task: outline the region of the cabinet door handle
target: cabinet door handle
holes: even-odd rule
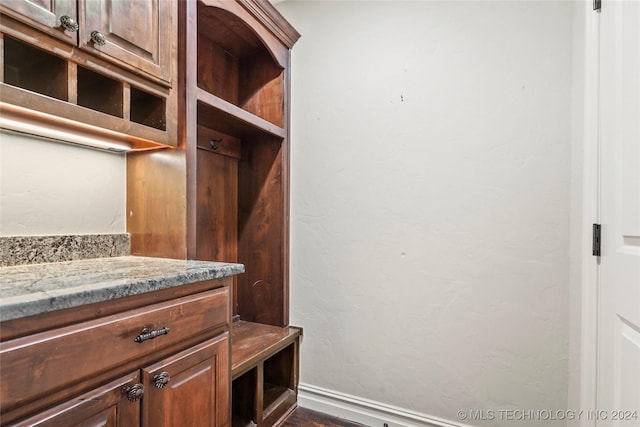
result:
[[[169,383],[170,379],[170,375],[168,372],[164,371],[154,376],[153,380],[155,385],[158,389],[162,389],[165,385]]]
[[[61,26],[66,30],[70,32],[77,32],[79,28],[79,26],[77,22],[72,17],[65,15],[64,15],[60,17]]]
[[[90,35],[92,41],[93,41],[94,45],[101,46],[105,45],[106,43],[106,38],[103,33],[102,33],[98,31],[92,31]]]
[[[134,340],[135,342],[140,343],[145,342],[143,341],[149,340],[161,335],[167,335],[170,330],[167,326],[157,330],[150,330],[147,328],[143,328],[141,332]]]
[[[142,384],[138,383],[128,387],[125,391],[125,393],[127,398],[130,402],[134,402],[142,398],[144,394],[144,387]]]

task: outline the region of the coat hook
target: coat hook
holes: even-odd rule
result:
[[[210,143],[212,150],[218,150],[219,146],[218,148],[217,143],[219,143],[223,141],[223,138],[218,138],[220,139],[212,139],[211,138]]]

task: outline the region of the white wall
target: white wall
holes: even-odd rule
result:
[[[53,142],[28,136],[0,131],[0,236],[37,235],[126,233],[126,157],[122,154],[115,154]]]
[[[338,399],[342,394],[388,405],[431,419],[458,421],[457,410],[564,409],[567,404],[569,312],[569,245],[571,136],[572,4],[560,1],[467,2],[285,1],[276,6],[303,36],[293,50],[291,322],[306,328],[302,351],[302,390],[320,390]],[[465,421],[474,425],[509,425],[497,415],[495,420]],[[510,423],[519,426],[540,426],[540,421]],[[562,420],[544,425],[565,425]]]

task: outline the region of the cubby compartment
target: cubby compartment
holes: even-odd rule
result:
[[[131,121],[155,128],[161,130],[166,130],[166,102],[164,98],[153,95],[131,86],[130,91],[130,119]]]
[[[239,321],[233,323],[231,332],[232,348],[232,378],[233,426],[255,426],[266,427],[273,426],[296,406],[299,365],[299,357],[298,353],[302,330],[294,327],[283,328],[251,322]]]
[[[61,58],[7,36],[3,34],[3,67],[4,83],[50,97],[65,101],[68,101],[68,66],[66,61]],[[43,70],[46,70],[46,77],[43,77]]]
[[[263,418],[275,420],[279,415],[282,415],[283,409],[290,406],[292,401],[296,400],[294,371],[293,367],[295,363],[295,345],[293,343],[264,361],[263,368]]]
[[[267,46],[245,22],[237,16],[220,8],[207,6],[198,1],[197,71],[197,84],[199,88],[279,127],[284,127],[284,68],[274,57]]]
[[[124,148],[147,149],[158,148],[164,145],[176,145],[171,136],[176,122],[169,120],[175,110],[169,94],[165,89],[140,81],[135,82],[136,88],[128,78],[118,70],[105,68],[83,58],[70,57],[64,50],[40,49],[45,43],[34,45],[3,33],[0,38],[2,100],[14,116],[19,131],[31,131],[18,123],[37,119],[47,123],[37,135],[48,137],[54,128],[63,132],[73,133],[77,131],[77,124],[98,140],[121,141]],[[86,123],[91,129],[85,128]]]
[[[233,381],[232,386],[232,427],[256,427],[257,415],[255,410],[256,406],[256,398],[257,368],[253,368]]]
[[[123,86],[121,82],[115,80],[80,66],[77,66],[77,104],[87,108],[121,118],[123,117]]]

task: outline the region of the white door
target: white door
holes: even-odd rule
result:
[[[597,403],[599,412],[591,417],[602,418],[595,424],[603,426],[640,427],[640,0],[603,0],[600,21],[600,163],[601,167],[600,206],[602,230],[602,245],[599,274],[598,335],[598,370]]]

